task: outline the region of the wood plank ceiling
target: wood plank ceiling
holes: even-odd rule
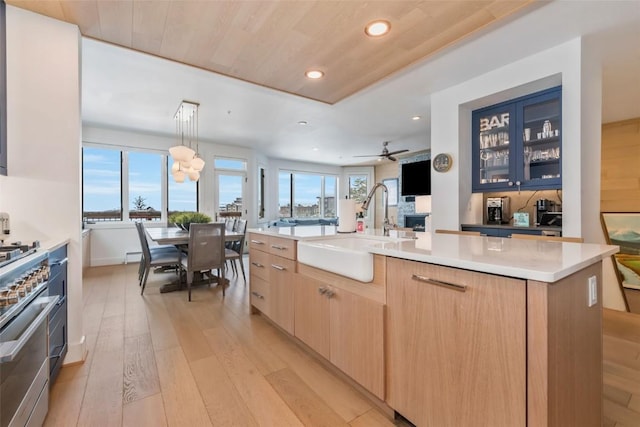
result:
[[[175,0],[156,1],[140,0],[6,0],[8,4],[78,25],[82,35],[201,68],[278,90],[333,104],[515,12],[534,1],[528,0],[413,1],[393,0],[367,1],[290,0],[270,1],[211,0],[207,1]],[[383,38],[368,38],[364,32],[365,24],[377,19],[385,19],[391,23],[391,32]],[[315,81],[305,78],[304,72],[312,67],[326,72],[323,79]]]

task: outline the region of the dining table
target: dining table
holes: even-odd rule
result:
[[[160,245],[166,245],[187,246],[189,242],[189,232],[177,227],[148,227],[145,230],[150,239]],[[183,289],[181,280],[177,280],[179,281],[165,284],[160,287],[160,292],[165,293]],[[241,232],[238,232],[225,230],[225,241],[232,242],[241,240],[245,234]],[[211,278],[218,278],[215,276],[211,276]]]

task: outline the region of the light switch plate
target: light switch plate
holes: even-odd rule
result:
[[[591,276],[588,280],[588,307],[591,307],[597,304],[598,300],[597,295],[598,295],[597,288],[597,280],[596,276]]]

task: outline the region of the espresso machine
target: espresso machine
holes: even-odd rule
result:
[[[486,207],[487,220],[487,224],[505,224],[509,223],[510,219],[509,197],[505,196],[501,197],[491,197],[487,198]]]
[[[551,200],[545,199],[540,199],[536,201],[535,216],[535,224],[536,226],[540,225],[543,214],[551,212],[556,212],[557,207],[555,202]]]

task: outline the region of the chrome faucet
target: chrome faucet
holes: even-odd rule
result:
[[[393,228],[393,225],[390,223],[388,215],[388,188],[384,184],[380,183],[376,183],[365,199],[361,206],[363,211],[367,211],[376,190],[381,187],[383,188],[384,196],[384,209],[383,232],[383,236],[389,236],[389,229]]]

